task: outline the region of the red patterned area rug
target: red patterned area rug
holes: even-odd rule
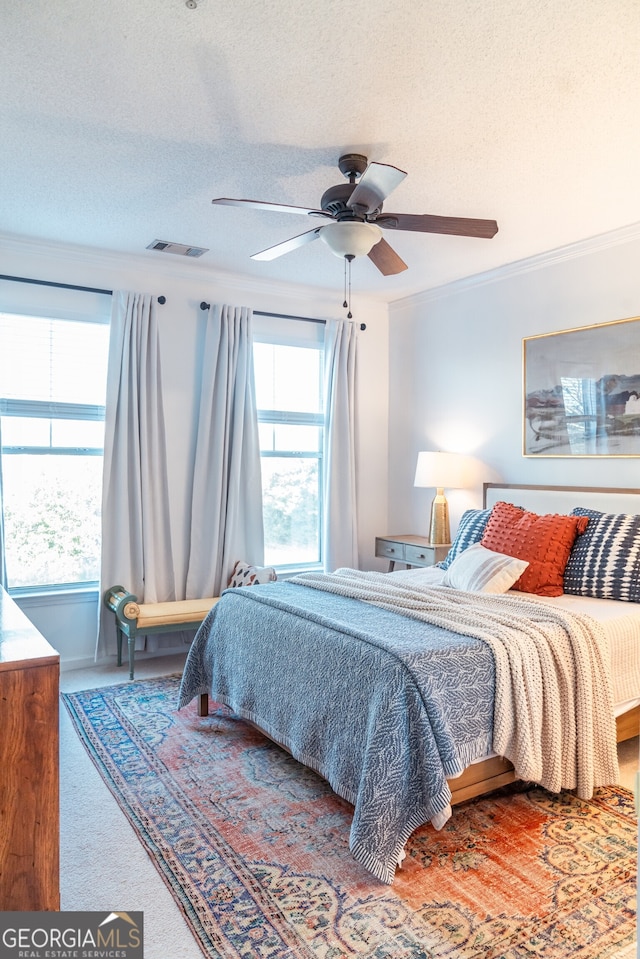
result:
[[[458,806],[441,833],[426,825],[415,832],[407,845],[407,857],[392,886],[382,885],[353,860],[347,848],[352,808],[336,796],[324,781],[225,708],[210,708],[211,716],[198,718],[195,703],[178,712],[175,707],[180,678],[173,676],[62,696],[85,746],[184,913],[206,956],[272,959],[428,959],[512,959],[516,957],[598,959],[614,956],[635,939],[637,825],[630,792],[622,788],[603,789],[589,802],[521,786]]]

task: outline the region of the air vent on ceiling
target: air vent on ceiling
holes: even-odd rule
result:
[[[147,246],[147,249],[170,253],[183,256],[192,257],[201,257],[209,249],[183,245],[167,241],[155,240]]]

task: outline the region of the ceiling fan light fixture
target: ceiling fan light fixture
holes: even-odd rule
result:
[[[382,238],[382,230],[374,224],[357,221],[343,221],[329,224],[321,229],[320,234],[321,238],[335,255],[341,257],[350,256],[354,257],[367,255],[373,247]]]

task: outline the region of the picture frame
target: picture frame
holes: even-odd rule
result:
[[[635,457],[640,456],[640,316],[523,338],[523,456],[528,457]]]

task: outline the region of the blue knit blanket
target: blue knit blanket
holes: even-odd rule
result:
[[[451,795],[446,779],[460,775],[467,765],[491,752],[495,669],[493,657],[486,643],[359,601],[286,581],[226,591],[201,626],[190,649],[182,679],[179,702],[181,708],[202,692],[248,719],[327,780],[335,792],[354,806],[349,845],[353,856],[381,881],[391,884],[407,838],[419,826],[431,820],[440,828],[449,816]]]

